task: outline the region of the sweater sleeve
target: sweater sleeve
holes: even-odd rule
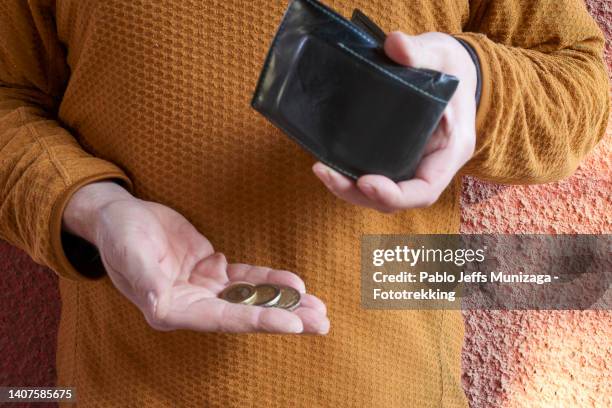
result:
[[[56,118],[59,105],[69,73],[62,48],[57,36],[54,23],[54,0],[8,0],[0,2],[0,237],[25,251],[37,262],[49,267],[62,276],[74,279],[84,279],[86,275],[72,265],[62,243],[62,213],[72,193],[87,183],[104,179],[116,179],[129,186],[129,180],[119,168],[111,163],[91,156],[83,150],[72,135],[62,127]],[[64,237],[64,242],[75,242],[75,240]]]
[[[482,87],[476,122],[477,142],[475,155],[465,166],[461,173],[500,183],[520,184],[543,183],[567,177],[576,169],[581,160],[605,134],[609,111],[609,86],[603,57],[604,36],[586,9],[583,0],[544,0],[540,1],[518,0],[475,0],[470,3],[470,16],[464,31],[456,36],[469,44],[477,53],[480,63]]]

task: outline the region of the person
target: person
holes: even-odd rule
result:
[[[543,183],[567,177],[604,134],[609,110],[607,77],[602,59],[603,36],[580,0],[506,0],[330,1],[330,5],[347,15],[357,6],[389,32],[384,51],[399,64],[436,70],[457,76],[461,80],[413,180],[397,183],[378,175],[367,175],[354,182],[317,162],[250,108],[249,103],[264,58],[285,6],[282,1],[148,1],[6,0],[0,4],[0,181],[1,194],[0,235],[60,275],[62,310],[57,351],[58,385],[75,387],[80,406],[247,406],[466,407],[459,374],[464,325],[459,311],[374,311],[359,307],[360,236],[372,233],[458,233],[460,182],[462,174],[502,183]],[[302,306],[294,311],[232,304],[216,297],[220,290],[236,280],[290,285],[302,291]],[[474,99],[480,80],[479,103]]]

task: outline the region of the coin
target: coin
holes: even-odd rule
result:
[[[255,286],[255,299],[252,304],[258,306],[270,307],[276,304],[280,298],[281,292],[280,288],[274,285],[266,284],[263,284]]]
[[[233,303],[252,304],[256,297],[256,291],[254,286],[250,284],[246,283],[238,283],[230,286],[225,289],[220,293],[219,297],[229,302]]]
[[[299,292],[295,289],[291,287],[281,287],[281,295],[279,301],[275,305],[275,307],[282,308],[291,311],[296,309],[300,304],[300,299],[301,297]]]

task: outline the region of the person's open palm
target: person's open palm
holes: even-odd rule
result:
[[[97,211],[95,233],[87,234],[100,251],[101,258],[110,278],[119,291],[135,304],[142,312],[150,325],[159,330],[186,329],[209,332],[234,332],[325,333],[330,329],[323,302],[314,296],[305,293],[305,284],[295,273],[241,264],[228,264],[223,254],[215,252],[209,241],[185,218],[175,211],[163,205],[134,198],[125,192],[124,198],[109,201]],[[266,283],[290,286],[301,292],[300,307],[292,312],[283,309],[230,303],[217,297],[221,291],[233,282]]]

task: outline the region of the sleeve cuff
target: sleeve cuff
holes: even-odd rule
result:
[[[468,51],[477,61],[477,67],[479,71],[479,95],[476,119],[476,126],[477,138],[480,139],[480,135],[490,106],[491,92],[491,72],[489,62],[481,42],[486,41],[486,35],[475,33],[459,33],[454,36]]]
[[[477,81],[475,95],[476,104],[478,107],[480,100],[482,83],[481,76],[481,71],[479,59],[476,53],[472,47],[466,42],[462,39],[454,37],[464,48],[470,56],[473,62],[476,69],[477,77]]]
[[[105,275],[105,270],[96,247],[84,240],[62,230],[62,219],[65,208],[73,194],[84,185],[103,180],[115,180],[128,190],[132,191],[132,183],[124,173],[113,165],[98,159],[94,159],[97,163],[93,168],[104,170],[81,178],[64,189],[55,203],[51,212],[49,230],[52,255],[49,267],[62,277],[74,280],[85,280],[98,279]]]

